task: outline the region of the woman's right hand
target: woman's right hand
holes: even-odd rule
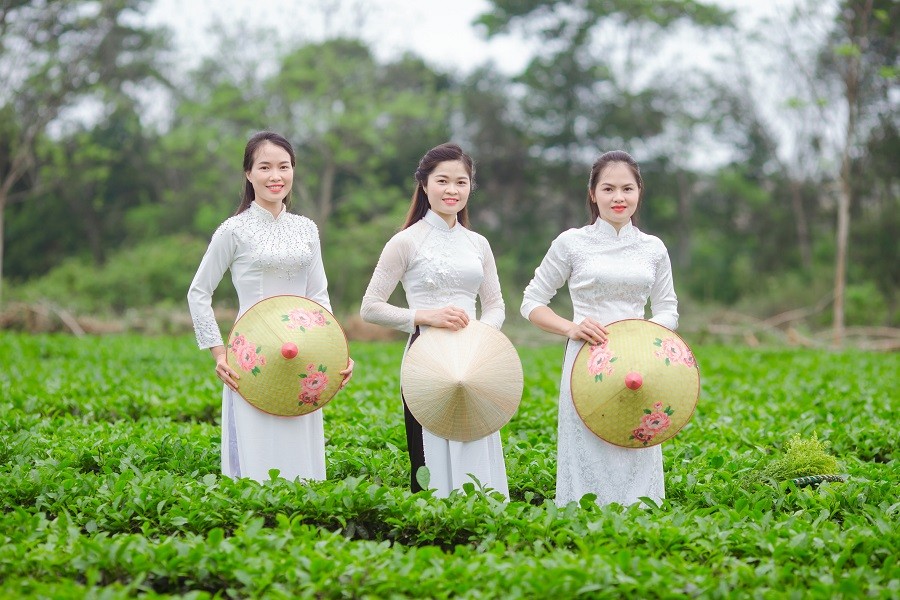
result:
[[[415,316],[415,324],[441,328],[446,328],[454,331],[462,329],[468,325],[469,318],[466,312],[462,309],[451,305],[440,309],[425,309],[417,310]]]
[[[606,341],[608,335],[608,331],[601,324],[590,317],[587,317],[578,324],[573,323],[566,333],[569,338],[577,341],[582,340],[594,345],[600,344]]]
[[[238,387],[237,380],[241,378],[227,363],[226,354],[224,352],[216,355],[216,374],[230,389],[236,392],[238,391]]]

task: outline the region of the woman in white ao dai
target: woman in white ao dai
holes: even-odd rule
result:
[[[652,316],[650,320],[672,329],[677,328],[678,316],[670,262],[666,248],[658,238],[641,232],[630,221],[637,208],[644,187],[637,164],[626,152],[605,153],[594,165],[591,176],[588,199],[593,221],[591,225],[566,231],[556,238],[525,291],[520,313],[542,329],[568,337],[559,397],[558,418],[558,455],[556,503],[562,506],[589,493],[596,494],[598,504],[619,503],[625,505],[637,503],[642,496],[658,502],[665,496],[661,445],[639,449],[622,448],[605,442],[588,429],[577,414],[571,395],[570,380],[572,365],[583,342],[600,343],[606,338],[606,325],[622,319],[643,318],[647,299],[651,302]],[[547,306],[556,292],[567,281],[575,314],[571,321],[557,315]]]
[[[481,299],[481,321],[499,329],[503,323],[505,310],[493,255],[486,238],[464,227],[467,220],[466,205],[474,172],[471,160],[456,144],[444,144],[429,151],[422,160],[416,173],[417,185],[406,226],[386,244],[363,299],[360,312],[363,320],[411,333],[409,345],[426,326],[460,329],[476,316],[476,295]],[[403,403],[411,466],[410,485],[413,493],[421,489],[416,476],[419,468],[426,465],[429,472],[429,485],[438,497],[444,497],[474,477],[487,488],[493,488],[508,498],[508,486],[500,432],[469,442],[454,441],[439,437],[421,427]],[[399,282],[403,284],[408,308],[391,305],[387,301]]]
[[[294,152],[287,140],[272,132],[262,132],[250,138],[245,153],[246,182],[244,197],[236,215],[223,222],[214,234],[190,287],[188,301],[199,348],[209,348],[216,361],[216,374],[224,383],[222,405],[221,466],[223,474],[233,478],[247,477],[259,481],[269,479],[269,469],[279,469],[281,478],[322,480],[326,478],[323,417],[321,410],[302,416],[284,417],[268,414],[249,404],[238,393],[240,374],[229,367],[225,359],[225,347],[211,304],[213,292],[228,269],[239,298],[239,316],[258,301],[274,296],[288,294],[305,296],[331,310],[317,227],[310,219],[287,212],[286,205],[293,178]],[[353,360],[343,374],[342,388],[349,379]]]

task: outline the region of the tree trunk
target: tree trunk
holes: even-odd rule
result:
[[[789,177],[789,186],[791,194],[791,204],[797,231],[797,242],[802,266],[806,269],[812,268],[812,257],[811,242],[807,219],[803,206],[802,191],[800,183],[794,177]]]
[[[323,171],[318,204],[318,226],[323,229],[332,209],[332,199],[334,186],[334,182],[336,175],[336,165],[332,160],[328,160]]]
[[[852,201],[852,149],[855,142],[857,124],[861,61],[860,54],[856,52],[847,56],[847,67],[844,75],[845,97],[847,104],[847,119],[844,146],[842,154],[838,203],[835,278],[835,294],[833,320],[833,342],[835,347],[842,347],[845,331],[845,297],[847,254],[850,223],[850,208]],[[848,39],[858,49],[866,46],[866,42],[868,21],[872,13],[872,1],[870,0],[863,5],[857,6],[852,15],[848,16],[846,24]]]
[[[836,257],[834,291],[833,320],[833,343],[836,348],[840,348],[843,343],[845,324],[845,309],[846,260],[849,232],[850,210],[850,194],[849,167],[845,166],[849,161],[849,148],[845,148],[841,172],[840,192],[838,198],[837,230],[836,235]]]
[[[683,170],[679,170],[677,174],[678,188],[679,216],[677,228],[678,233],[676,263],[680,268],[685,269],[689,268],[691,260],[691,202],[690,183]]]
[[[4,222],[5,208],[7,201],[8,195],[4,190],[0,189],[0,309],[3,305],[3,254],[5,226]]]

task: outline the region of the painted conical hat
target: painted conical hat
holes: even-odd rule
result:
[[[517,352],[506,336],[491,326],[472,320],[466,327],[458,331],[441,328],[429,328],[416,339],[407,352],[402,366],[401,383],[403,394],[409,409],[422,426],[439,437],[457,441],[470,441],[482,438],[497,431],[511,419],[520,404],[523,388],[523,371]]]
[[[314,412],[330,401],[339,389],[342,378],[339,372],[347,368],[349,352],[346,336],[338,321],[327,309],[305,297],[290,295],[279,295],[258,302],[241,315],[232,328],[227,345],[227,361],[230,367],[239,373],[238,390],[241,396],[258,409],[278,416],[297,416]]]
[[[609,333],[607,341],[600,345],[584,344],[575,359],[571,376],[572,397],[578,414],[589,429],[605,441],[622,447],[641,448],[659,444],[673,437],[692,417],[700,391],[699,369],[690,348],[676,333],[660,325],[642,319],[629,319],[612,323],[606,327]]]

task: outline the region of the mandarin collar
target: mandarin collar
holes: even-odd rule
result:
[[[284,215],[286,211],[286,207],[283,202],[281,206],[281,211],[277,217],[275,216],[267,209],[261,206],[254,200],[250,205],[249,210],[253,211],[254,216],[260,219],[272,222]]]
[[[629,235],[634,229],[634,227],[631,220],[630,220],[620,228],[618,232],[616,230],[614,226],[601,218],[598,217],[594,224],[590,226],[593,231],[606,237],[610,237],[622,239]]]
[[[461,226],[457,219],[456,225],[452,228],[450,228],[441,216],[429,208],[423,218],[427,223],[439,230],[452,232],[457,230],[457,228]]]

